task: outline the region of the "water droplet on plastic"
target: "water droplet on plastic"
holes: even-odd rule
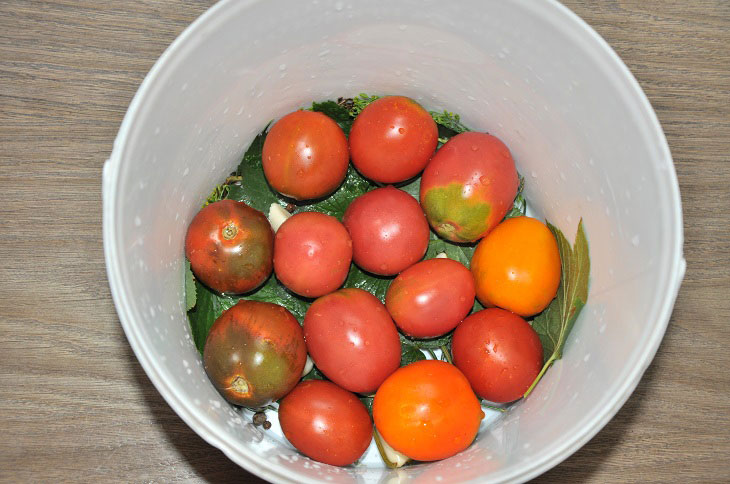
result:
[[[404,24],[400,24],[398,28],[402,31],[406,30],[408,26]]]
[[[564,182],[567,179],[565,174],[564,172],[560,172],[560,177]]]
[[[636,247],[639,246],[640,242],[640,236],[638,235],[634,235],[631,240],[632,245]]]
[[[533,170],[532,172],[531,170],[531,177],[533,178],[537,178],[537,172]]]
[[[283,71],[286,70],[287,67],[286,64],[280,64],[279,66],[279,70]]]

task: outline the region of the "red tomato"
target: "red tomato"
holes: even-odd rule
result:
[[[474,440],[484,413],[466,378],[454,365],[436,360],[422,360],[400,368],[385,380],[376,393],[373,404],[373,417],[376,428],[386,442],[396,450],[415,460],[430,461],[447,458],[467,448]]]
[[[303,212],[294,215],[285,221],[276,232],[274,250],[274,270],[279,281],[295,293],[307,297],[318,297],[338,289],[346,279],[352,257],[352,242],[346,228],[334,217],[316,212]]]
[[[186,235],[185,246],[186,256],[190,262],[192,271],[199,280],[212,289],[221,293],[237,294],[253,290],[266,280],[272,272],[273,246],[274,235],[266,216],[242,202],[230,200],[222,200],[210,204],[199,211],[191,222]]]
[[[341,128],[329,117],[319,112],[307,111],[296,111],[285,116],[273,125],[266,137],[263,147],[262,159],[265,176],[272,188],[284,195],[298,200],[313,199],[323,197],[335,191],[345,177],[349,162],[349,157],[347,140]]]
[[[538,335],[526,321],[516,314],[497,308],[490,308],[475,313],[465,319],[455,330],[452,341],[453,363],[464,373],[477,395],[492,402],[507,403],[521,398],[537,376],[543,364],[543,349]]]
[[[330,465],[343,466],[351,464],[363,454],[370,444],[372,437],[372,421],[363,403],[351,393],[330,382],[322,380],[309,380],[299,384],[281,401],[278,413],[279,421],[285,437],[302,453],[313,459]]]
[[[511,206],[517,193],[519,181],[514,162],[508,148],[497,138],[488,134],[475,132],[465,132],[452,137],[434,156],[423,173],[420,188],[420,201],[430,224],[441,237],[454,242],[473,242],[483,237],[502,220]]]
[[[390,285],[386,294],[386,307],[400,330],[406,334],[418,338],[430,338],[440,336],[454,329],[470,311],[474,303],[475,291],[475,283],[469,270],[456,260],[438,258],[419,262],[400,273]]]
[[[420,260],[425,254],[430,234],[428,224],[421,208],[416,200],[404,191],[390,186],[376,189],[358,197],[348,206],[342,221],[352,237],[353,247],[353,260],[361,268],[372,273],[382,275],[393,275],[398,273]]]
[[[371,294],[361,289],[345,288],[319,298],[312,303],[305,316],[303,326],[306,344],[310,356],[319,370],[332,381],[349,391],[366,394],[374,392],[379,386],[400,365],[401,349],[399,337],[395,326],[382,303]]]
[[[218,391],[231,403],[256,408],[269,404],[287,394],[299,382],[306,360],[306,348],[301,327],[292,314],[284,308],[273,303],[242,300],[221,315],[213,324],[206,340],[203,356],[206,373]]]
[[[377,100],[368,105],[354,120],[349,138],[350,149],[353,164],[363,176],[381,183],[397,183],[413,177],[422,171],[435,151],[438,140],[438,130],[436,124],[428,112],[412,99],[399,96],[389,96]]]

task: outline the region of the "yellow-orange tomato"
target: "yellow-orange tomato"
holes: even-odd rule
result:
[[[545,309],[555,296],[559,285],[561,273],[561,263],[557,243],[553,235],[546,225],[536,219],[523,216],[508,219],[501,223],[478,244],[471,261],[471,269],[475,279],[477,299],[487,306],[497,306],[525,317],[536,314]]]
[[[478,400],[462,372],[452,364],[436,360],[423,360],[399,368],[384,381],[376,393],[373,404],[373,417],[376,428],[386,442],[396,450],[415,460],[432,461],[447,458],[465,449],[473,442],[484,414]]]

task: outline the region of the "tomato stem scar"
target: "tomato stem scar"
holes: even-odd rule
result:
[[[236,376],[236,378],[231,382],[231,387],[235,392],[243,394],[249,394],[249,386],[246,380],[240,376]]]
[[[222,232],[225,240],[229,240],[233,239],[236,235],[238,230],[236,226],[233,222],[232,222],[227,225],[224,228]]]

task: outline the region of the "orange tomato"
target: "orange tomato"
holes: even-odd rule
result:
[[[430,461],[447,458],[467,448],[474,439],[484,415],[479,402],[462,372],[452,364],[436,360],[423,360],[399,368],[384,381],[376,393],[373,404],[373,417],[376,428],[386,442],[396,450],[415,460]]]
[[[561,274],[561,263],[557,243],[553,235],[546,225],[534,218],[522,216],[508,219],[498,225],[478,244],[471,261],[471,269],[475,279],[477,299],[486,306],[497,306],[525,317],[536,314],[545,309],[555,296],[559,285]]]

